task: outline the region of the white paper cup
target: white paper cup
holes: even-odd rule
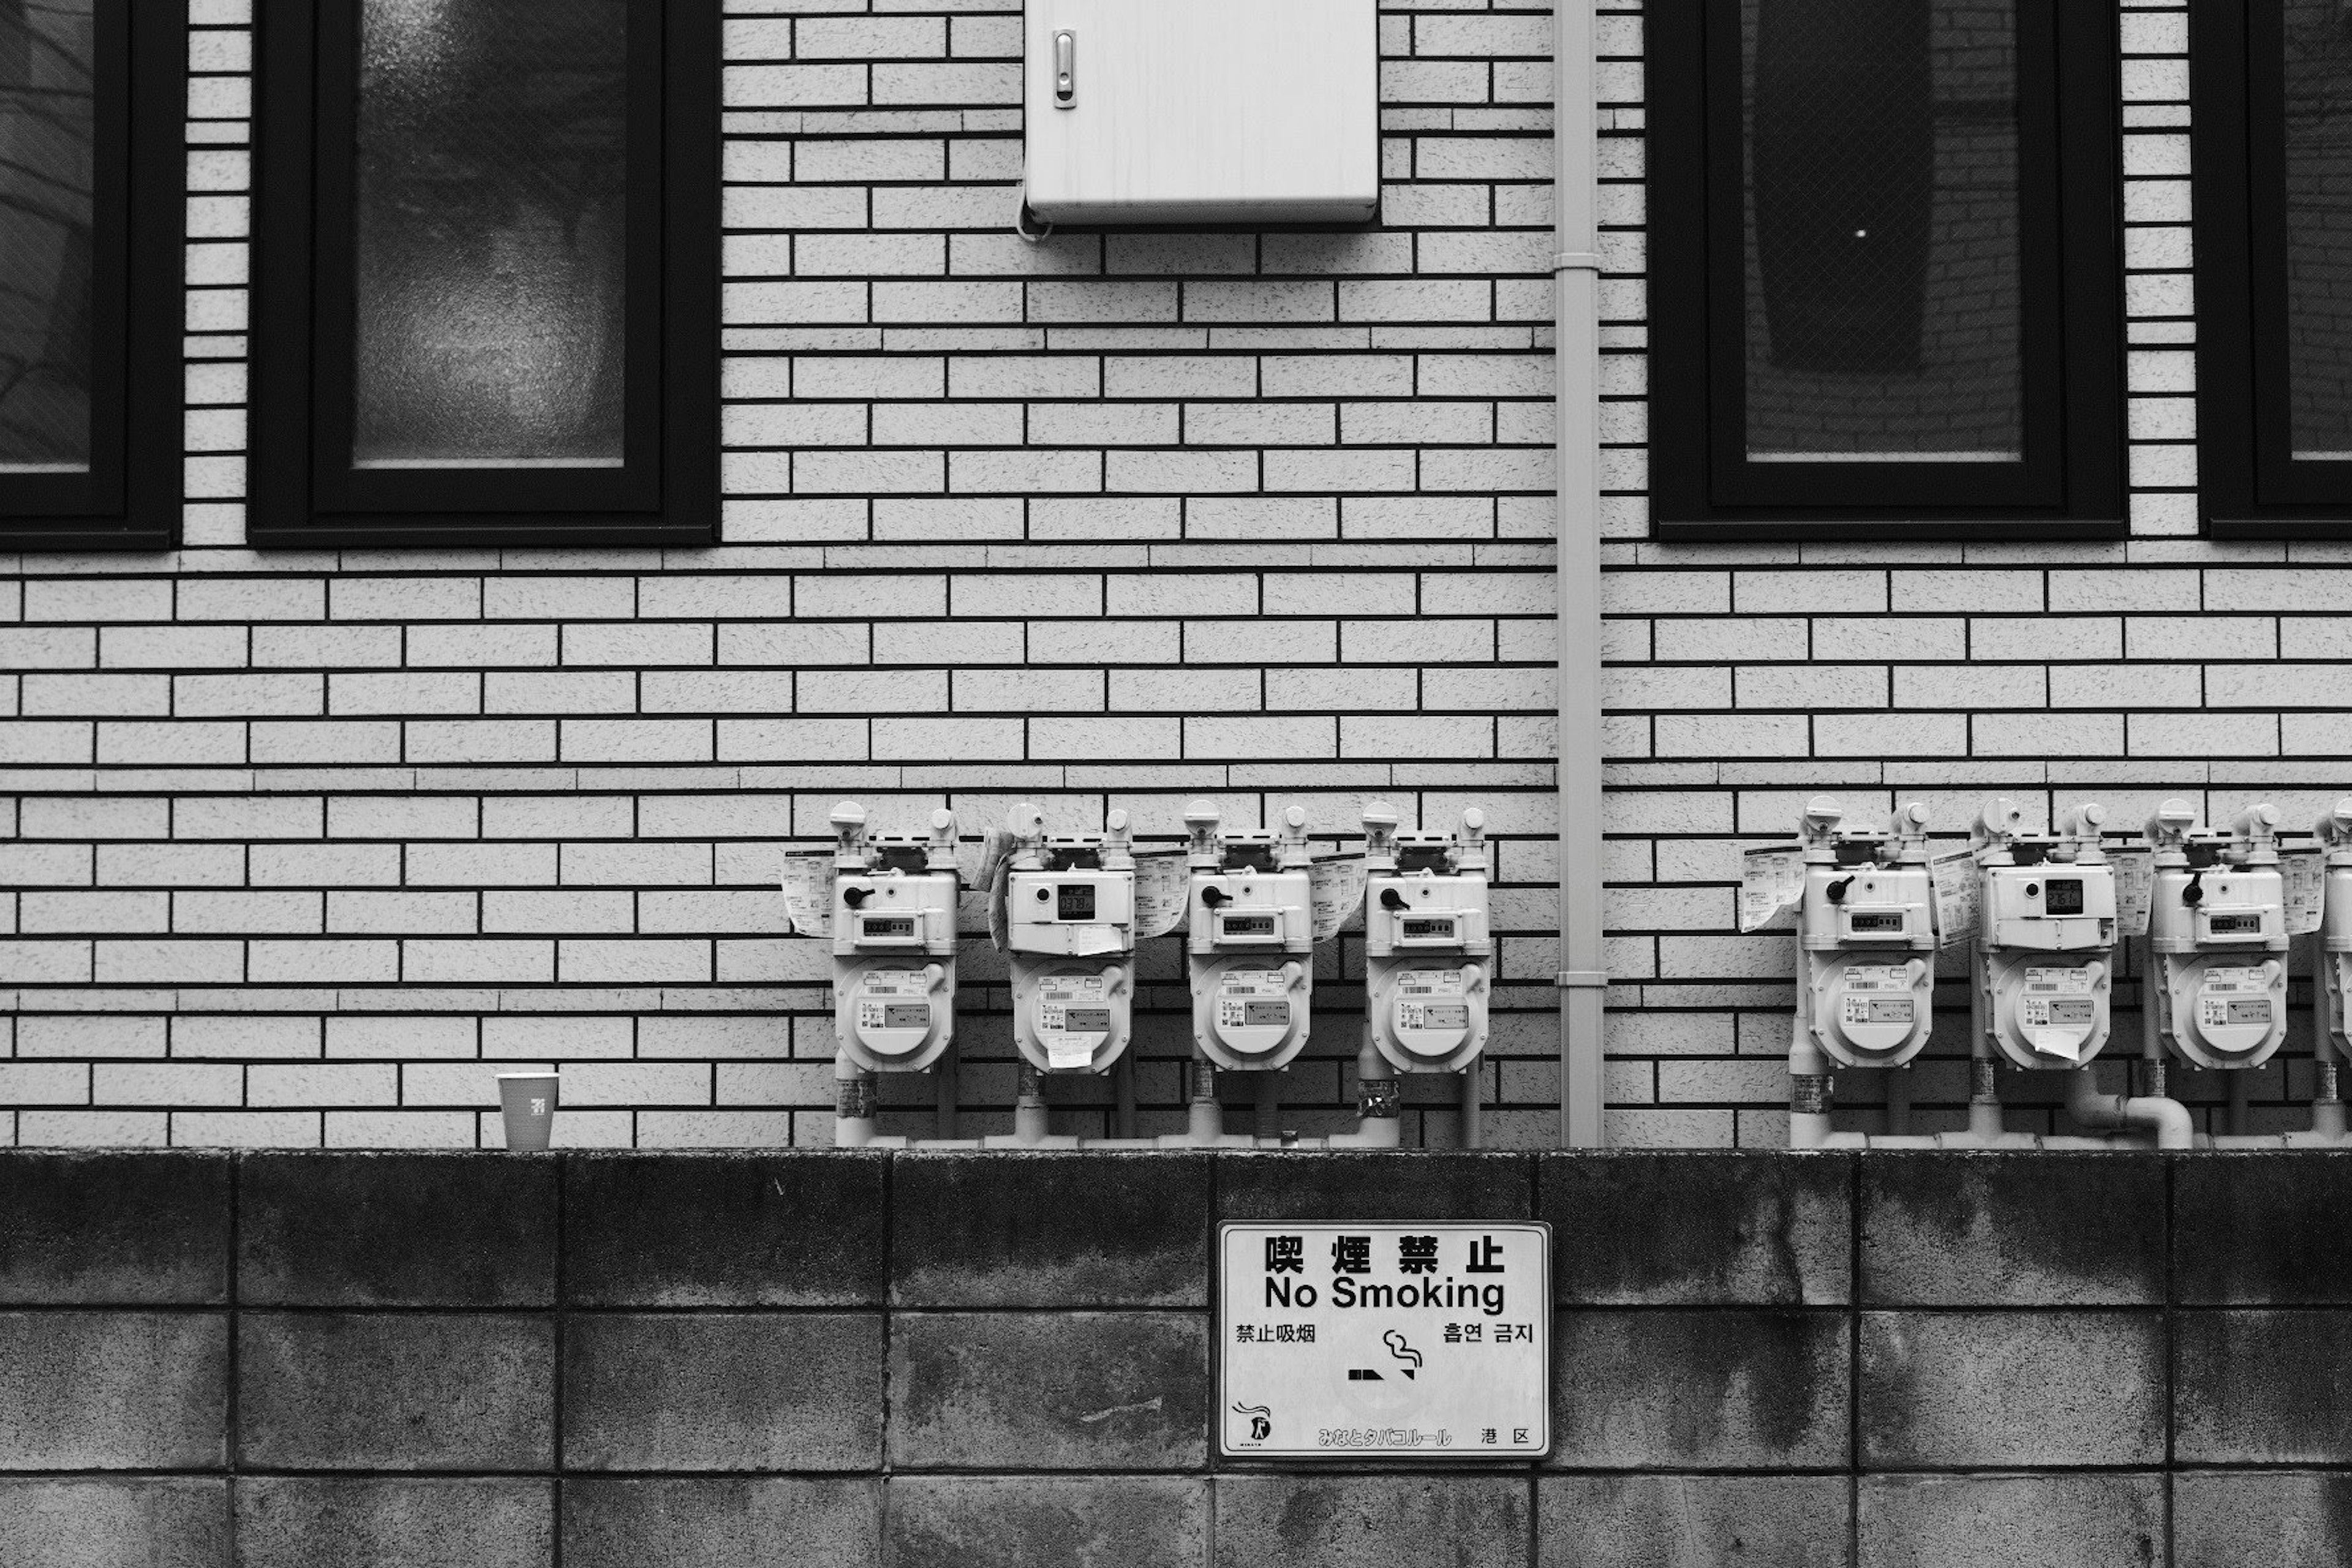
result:
[[[507,1149],[511,1152],[540,1152],[550,1148],[552,1118],[558,1103],[559,1078],[554,1071],[506,1073],[497,1075],[504,1120]]]

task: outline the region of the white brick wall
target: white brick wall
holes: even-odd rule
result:
[[[784,847],[818,839],[835,799],[860,797],[888,829],[950,803],[973,834],[1024,797],[1076,827],[1120,805],[1158,835],[1201,793],[1244,821],[1297,798],[1332,833],[1381,795],[1440,826],[1475,802],[1496,824],[1505,979],[1485,1085],[1499,1142],[1548,1142],[1553,1121],[1550,474],[1549,5],[1388,3],[1382,18],[1387,226],[1373,234],[1062,235],[1033,249],[1009,234],[1020,158],[1015,0],[731,0],[727,38],[724,544],[708,551],[248,552],[243,542],[250,37],[246,0],[193,0],[184,548],[167,555],[0,559],[0,1118],[16,1142],[495,1144],[494,1069],[562,1063],[568,1141],[649,1146],[825,1141],[831,1097],[825,954],[785,936],[772,889]],[[2197,538],[2184,9],[2135,2],[2124,14],[2132,539],[2121,544],[1665,546],[1647,542],[1640,6],[1603,0],[1601,86],[1611,964],[1610,1135],[1624,1143],[1773,1144],[1782,1137],[1786,938],[1731,934],[1737,850],[1786,834],[1801,796],[1828,787],[1862,810],[1919,796],[1953,832],[1986,794],[2108,801],[2121,822],[2178,791],[2221,813],[2263,795],[2301,821],[2352,778],[2336,683],[2352,651],[2352,547],[2205,543]],[[1361,963],[1351,943],[1326,956],[1323,1028],[1285,1089],[1310,1130],[1345,1116]],[[961,1090],[974,1126],[1003,1125],[1013,1080],[1001,962],[971,943]],[[1139,1047],[1146,1119],[1173,1124],[1187,1032],[1179,953],[1159,943]],[[1921,1126],[1958,1121],[1964,1041],[1948,1028],[1914,1079]],[[1452,1140],[1446,1085],[1416,1085],[1408,1136]],[[1100,1127],[1108,1085],[1055,1084],[1074,1129]],[[2302,1043],[2256,1098],[2306,1092]],[[930,1087],[885,1086],[920,1131]],[[1866,1124],[1878,1086],[1850,1073],[1840,1089]]]

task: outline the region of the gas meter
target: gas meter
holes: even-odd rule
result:
[[[863,808],[845,802],[830,815],[836,837],[833,882],[834,980],[837,1041],[853,1065],[866,1071],[917,1071],[929,1067],[953,1040],[957,967],[958,875],[955,818],[950,810],[933,811],[929,837],[868,836]]]
[[[1189,923],[1188,946],[1195,1043],[1212,1063],[1229,1069],[1280,1068],[1297,1056],[1308,1037],[1313,974],[1312,875],[1304,807],[1286,807],[1280,828],[1224,833],[1216,805],[1203,800],[1188,806]]]
[[[1475,808],[1465,811],[1461,834],[1399,833],[1396,811],[1376,802],[1364,809],[1366,889],[1365,913],[1368,1025],[1374,1047],[1400,1073],[1448,1071],[1470,1065],[1486,1043],[1493,946],[1488,927],[1488,864],[1484,837],[1485,814]]]
[[[2199,1066],[2221,1068],[2257,1068],[2277,1049],[2285,1037],[2288,944],[2284,885],[2276,841],[2277,808],[2265,804],[2249,808],[2228,831],[2205,828],[2189,802],[2168,799],[2144,827],[2154,866],[2146,1005],[2155,1006],[2161,1035],[2181,1057]]]
[[[1981,873],[1978,973],[1986,1029],[2001,1056],[2019,1068],[2081,1068],[2095,1057],[2109,1038],[2117,921],[2115,874],[2098,847],[2105,808],[2087,804],[2066,814],[2055,836],[2035,837],[2022,832],[2022,813],[2012,802],[2000,798],[1985,805],[1973,833],[1975,858]]]
[[[1803,881],[1798,929],[1804,973],[1800,976],[1801,1020],[1822,1050],[1838,1064],[1850,1067],[1894,1067],[1908,1061],[1927,1044],[1931,1029],[1937,942],[1923,803],[1904,806],[1886,829],[1849,828],[1835,800],[1819,796],[1809,804],[1802,824]]]
[[[1040,808],[1025,804],[1013,808],[1009,825],[1012,845],[995,897],[999,912],[992,923],[1010,960],[1016,1047],[1029,1063],[1043,1071],[1106,1071],[1130,1041],[1136,924],[1136,874],[1126,811],[1112,811],[1103,835],[1047,837]]]

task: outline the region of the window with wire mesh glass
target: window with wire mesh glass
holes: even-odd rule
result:
[[[2048,0],[1703,0],[1652,12],[1648,19],[1653,498],[1661,534],[2094,533],[2121,529],[2120,329],[2114,19]]]
[[[266,0],[260,14],[263,117],[257,284],[269,308],[256,334],[254,535],[258,542],[690,542],[713,538],[716,525],[716,77],[720,55],[709,5],[688,0]]]
[[[2198,263],[2200,483],[2208,524],[2219,534],[2346,536],[2352,533],[2352,5],[2343,0],[2216,0],[2192,9],[2193,192]]]
[[[169,543],[178,519],[180,342],[177,308],[184,203],[180,199],[184,36],[171,8],[118,0],[0,0],[0,541],[12,548],[154,548]]]

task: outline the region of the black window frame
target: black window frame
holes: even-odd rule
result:
[[[628,100],[624,467],[355,470],[350,461],[353,397],[351,317],[355,259],[351,154],[331,162],[323,149],[353,143],[360,0],[259,0],[258,30],[253,384],[248,541],[259,547],[554,547],[709,545],[719,538],[719,86],[722,55],[717,0],[628,0]]]
[[[2200,0],[2190,10],[2191,178],[2196,286],[2198,465],[2200,511],[2208,532],[2216,538],[2325,539],[2352,536],[2352,463],[2294,461],[2286,352],[2284,16],[2278,6],[2237,0]],[[2258,79],[2252,63],[2265,58],[2276,68]]]
[[[1743,337],[1745,332],[1740,0],[1679,0],[1644,14],[1651,536],[1665,541],[2032,540],[2123,537],[2126,531],[2121,217],[2120,24],[2113,8],[2063,0],[2019,0],[2021,148],[2048,147],[2049,156],[2023,160],[2026,461],[2012,468],[1975,463],[1753,463],[1745,457]]]
[[[96,0],[90,465],[87,473],[0,473],[0,547],[19,551],[168,550],[177,540],[183,503],[186,175],[187,22],[184,7],[142,0]]]

